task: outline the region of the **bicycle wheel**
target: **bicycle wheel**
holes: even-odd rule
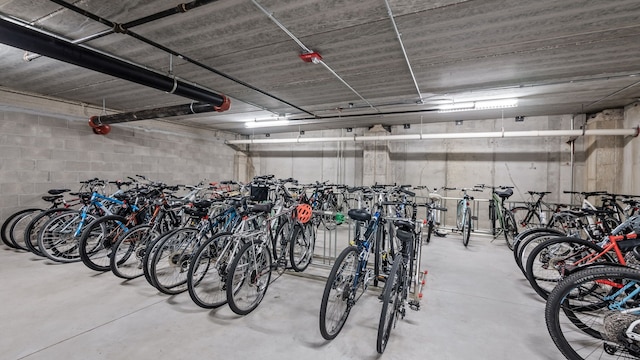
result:
[[[518,262],[518,255],[521,249],[521,245],[532,235],[536,233],[543,232],[555,232],[562,236],[565,236],[565,233],[555,229],[546,228],[545,226],[540,228],[534,228],[526,229],[518,233],[514,240],[514,250],[513,248],[514,255],[514,259]]]
[[[514,245],[514,240],[518,233],[518,229],[515,221],[513,213],[507,210],[503,214],[504,227],[503,231],[508,248],[513,251]]]
[[[174,295],[187,290],[187,276],[191,258],[193,254],[199,246],[199,230],[195,228],[185,228],[176,231],[165,237],[162,240],[157,246],[153,258],[149,264],[152,281],[156,288],[163,293],[170,295]]]
[[[151,271],[152,263],[155,254],[166,237],[170,236],[180,229],[175,229],[161,234],[156,238],[146,247],[142,262],[143,273],[148,283],[155,288],[157,288],[151,275]]]
[[[128,232],[127,219],[118,215],[108,215],[99,218],[87,225],[83,230],[79,242],[79,253],[83,263],[89,268],[96,271],[110,271],[110,258],[112,253],[113,247],[118,240]]]
[[[42,254],[53,261],[66,263],[80,261],[79,248],[79,237],[75,235],[81,220],[81,212],[76,210],[65,211],[47,221],[41,228],[37,236],[38,240],[38,248]],[[96,219],[88,213],[85,221],[92,221]]]
[[[233,259],[229,268],[229,272],[226,281],[226,287],[227,301],[232,311],[239,315],[246,315],[255,309],[263,299],[268,288],[271,277],[272,270],[271,268],[272,260],[270,252],[266,243],[257,240],[245,243]]]
[[[519,246],[518,254],[516,258],[516,263],[520,269],[522,273],[526,278],[526,271],[525,267],[529,256],[532,250],[539,244],[547,240],[554,238],[560,237],[564,237],[565,235],[558,231],[540,231],[531,234],[527,238],[523,240],[520,247]],[[553,230],[551,229],[545,229],[548,230]],[[542,230],[543,228],[539,228]]]
[[[466,248],[467,247],[469,242],[471,230],[471,215],[469,209],[465,209],[463,213],[462,234],[462,238],[463,244]]]
[[[430,243],[431,236],[434,230],[434,225],[433,220],[429,220],[428,223],[426,238],[426,242],[427,244]]]
[[[26,226],[23,234],[24,242],[27,248],[33,253],[39,256],[46,257],[41,251],[38,244],[38,236],[43,225],[49,220],[53,217],[58,215],[66,211],[70,211],[73,209],[65,208],[58,208],[54,209],[49,209],[39,213],[40,214],[36,214]]]
[[[308,267],[312,260],[315,246],[315,235],[314,227],[309,223],[305,224],[295,224],[292,235],[289,240],[290,249],[289,250],[289,258],[291,266],[296,272],[302,272]]]
[[[514,217],[515,222],[518,230],[523,230],[529,228],[536,228],[541,226],[541,222],[540,215],[534,211],[530,211],[529,207],[523,206],[516,206],[518,207],[513,207],[510,211]]]
[[[637,293],[640,292],[640,273],[637,269],[615,266],[595,266],[580,271],[564,279],[550,294],[545,309],[545,318],[548,331],[555,344],[567,359],[575,360],[592,359],[638,359],[640,355],[637,350],[640,344],[637,338],[640,328],[630,325],[635,321],[640,319],[636,312],[625,313],[624,310],[637,308],[640,299]],[[635,340],[628,336],[629,332],[636,336]]]
[[[29,248],[22,248],[17,240],[20,240],[24,238],[24,230],[33,217],[43,211],[42,209],[34,208],[27,209],[24,209],[14,213],[7,218],[3,223],[0,229],[0,236],[3,243],[12,248],[27,250]],[[19,225],[15,232],[11,230],[15,227],[15,224],[20,222],[24,225]],[[24,220],[28,219],[28,221]]]
[[[320,331],[324,339],[329,340],[334,339],[339,333],[343,327],[346,321],[354,302],[355,293],[357,284],[353,284],[358,274],[358,251],[356,246],[351,246],[344,249],[338,257],[333,266],[324,289],[321,303],[319,321]],[[365,274],[359,274],[361,277]]]
[[[391,331],[394,327],[399,315],[403,280],[402,276],[404,269],[404,264],[401,258],[394,262],[382,292],[382,299],[383,303],[377,333],[377,343],[376,348],[378,353],[382,354],[386,347]]]
[[[187,285],[190,297],[199,306],[205,308],[214,308],[227,304],[226,282],[229,266],[234,250],[227,245],[232,241],[233,237],[232,233],[227,232],[225,233],[219,233],[207,240],[197,249],[189,266],[187,278]]]
[[[549,294],[561,280],[579,267],[591,263],[584,257],[603,252],[602,248],[588,241],[580,239],[568,237],[558,237],[542,242],[532,250],[527,260],[525,271],[527,277],[532,287],[542,298],[546,300]],[[607,253],[594,262],[615,262],[615,260]]]
[[[143,275],[143,260],[147,246],[160,234],[152,232],[152,226],[148,225],[139,225],[132,228],[123,236],[117,241],[113,248],[110,258],[110,269],[115,276],[125,279],[133,279]]]

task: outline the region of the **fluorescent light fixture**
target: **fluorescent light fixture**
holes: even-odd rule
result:
[[[439,114],[440,113],[463,111],[481,110],[490,109],[509,108],[513,107],[517,107],[518,103],[518,99],[502,99],[498,100],[490,100],[470,102],[465,102],[450,104],[441,105],[438,109]]]
[[[518,103],[518,99],[502,99],[498,100],[494,100],[480,101],[475,102],[474,110],[487,109],[491,109],[506,108],[517,107]]]
[[[286,119],[282,119],[284,120],[264,121],[250,121],[245,123],[245,127],[248,128],[252,128],[271,127],[284,126],[289,125],[290,121]]]

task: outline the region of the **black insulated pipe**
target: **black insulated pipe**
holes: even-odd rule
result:
[[[127,62],[69,42],[13,23],[0,18],[0,42],[10,46],[37,53],[58,60],[153,88],[190,99],[211,104],[216,107],[216,111],[223,111],[228,110],[231,101],[225,96],[211,91]]]
[[[151,109],[141,110],[132,112],[91,117],[90,121],[95,125],[104,125],[150,119],[162,118],[210,112],[216,111],[216,107],[211,104],[198,102],[198,103],[187,104]]]

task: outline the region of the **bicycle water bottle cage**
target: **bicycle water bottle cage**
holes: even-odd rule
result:
[[[350,209],[348,212],[348,216],[352,219],[358,221],[367,222],[371,220],[371,214],[367,211],[364,209]]]
[[[499,197],[503,199],[507,199],[513,195],[513,190],[510,188],[505,189],[507,190],[502,191],[496,190],[495,192]]]
[[[393,223],[397,228],[398,226],[399,231],[402,230],[408,232],[413,232],[414,228],[414,226],[411,222],[404,220],[394,220]]]

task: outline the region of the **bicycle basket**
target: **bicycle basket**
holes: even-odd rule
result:
[[[255,201],[265,201],[268,199],[269,189],[268,185],[264,184],[251,184],[250,191],[250,200]]]

